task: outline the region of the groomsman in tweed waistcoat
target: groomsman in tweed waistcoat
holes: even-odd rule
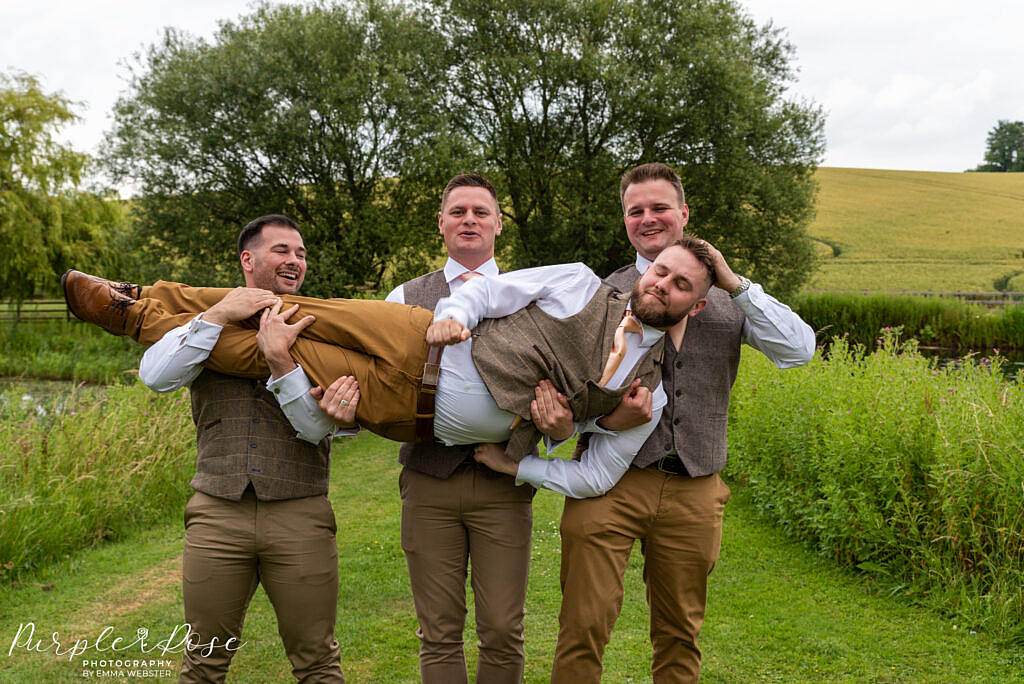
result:
[[[668,401],[658,424],[618,483],[601,498],[566,499],[561,525],[562,545],[561,581],[563,596],[552,682],[556,684],[596,684],[601,678],[603,653],[623,600],[623,573],[635,539],[641,540],[653,652],[652,672],[654,683],[696,682],[699,677],[701,654],[696,642],[704,617],[708,577],[719,555],[723,509],[731,493],[718,474],[726,463],[726,426],[731,386],[735,380],[742,343],[755,347],[782,369],[805,364],[814,355],[815,333],[794,312],[765,293],[761,286],[733,273],[719,251],[708,245],[714,262],[716,282],[706,296],[707,304],[698,315],[685,318],[665,336],[662,382]],[[660,253],[683,233],[689,217],[679,176],[665,164],[644,164],[625,173],[619,188],[628,238],[637,252],[636,261],[611,274],[605,282],[628,292]]]
[[[520,682],[524,667],[523,622],[531,539],[533,487],[517,487],[513,477],[494,472],[473,460],[474,445],[446,446],[436,443],[403,443],[398,456],[403,467],[399,480],[402,509],[401,534],[418,621],[420,675],[424,684],[455,684],[468,681],[462,638],[466,614],[466,578],[471,560],[479,654],[476,680],[482,683]],[[494,186],[478,174],[459,174],[450,180],[443,192],[437,223],[449,257],[444,267],[401,284],[386,297],[387,301],[420,306],[433,311],[440,298],[448,296],[476,274],[495,275],[500,272],[494,258],[495,238],[501,233],[502,223]],[[463,352],[458,346],[446,348],[445,355]]]
[[[190,485],[196,491],[185,508],[185,541],[183,557],[183,593],[185,617],[201,647],[184,651],[178,682],[223,682],[240,640],[246,608],[258,584],[262,584],[277,614],[279,632],[296,678],[301,681],[343,682],[339,645],[334,635],[338,584],[335,516],[327,497],[330,462],[330,436],[313,443],[300,439],[263,381],[223,375],[201,365],[216,344],[225,326],[244,320],[276,301],[275,295],[296,293],[306,273],[305,250],[298,226],[285,216],[271,215],[253,220],[238,235],[238,248],[246,287],[237,289],[185,325],[169,331],[145,353],[140,366],[140,379],[155,391],[170,391],[189,385],[197,439],[196,473]],[[283,360],[268,354],[267,361],[277,378],[294,368],[290,356]],[[147,297],[155,288],[143,287],[130,294]],[[351,402],[347,420],[354,420],[356,401]]]

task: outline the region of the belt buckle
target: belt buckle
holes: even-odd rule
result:
[[[666,474],[677,475],[681,474],[677,467],[673,469],[666,468],[666,462],[670,462],[672,460],[679,462],[678,456],[671,454],[660,458],[655,466],[657,470]]]

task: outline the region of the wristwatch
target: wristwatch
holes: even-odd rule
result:
[[[751,282],[747,277],[740,276],[740,284],[728,295],[732,298],[735,298],[741,294],[749,289]]]

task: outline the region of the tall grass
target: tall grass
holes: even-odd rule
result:
[[[194,468],[194,438],[185,391],[156,395],[140,383],[102,388],[69,387],[68,393],[39,401],[22,387],[10,386],[0,393],[0,571],[6,579],[17,578],[75,551],[122,535],[147,523],[166,520],[171,511],[181,510],[191,491],[187,485]]]
[[[103,383],[122,381],[133,381],[132,374],[137,370],[144,348],[125,337],[116,337],[95,326],[78,321],[45,320],[41,321],[23,321],[17,324],[6,322],[0,326],[0,376],[29,376]]]
[[[748,486],[758,507],[792,536],[807,541],[840,563],[884,576],[894,589],[955,616],[964,624],[989,628],[1002,635],[1024,636],[1024,385],[1003,378],[998,364],[965,362],[952,368],[938,369],[917,353],[913,342],[900,346],[890,332],[879,349],[870,355],[838,338],[825,359],[817,358],[804,368],[779,373],[757,354],[746,358],[734,389],[730,418],[730,464],[727,472]]]
[[[830,337],[834,335],[847,336],[851,342],[873,347],[882,328],[902,327],[904,335],[919,340],[921,344],[941,346],[961,350],[1018,349],[1024,347],[1024,306],[1018,305],[994,309],[951,298],[884,294],[832,293],[801,294],[792,301],[793,307],[810,326]]]

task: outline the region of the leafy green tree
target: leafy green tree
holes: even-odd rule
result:
[[[435,231],[438,191],[452,171],[444,163],[458,147],[434,107],[443,70],[439,38],[427,30],[410,10],[383,2],[368,0],[349,5],[263,6],[235,22],[224,22],[210,42],[170,29],[133,64],[129,88],[115,106],[115,125],[108,137],[105,157],[115,178],[136,183],[141,193],[134,206],[138,231],[134,249],[156,267],[139,277],[176,277],[202,283],[235,284],[239,279],[233,243],[240,227],[259,214],[286,213],[301,224],[310,254],[306,293],[331,296],[350,295],[422,269],[431,254],[424,244],[439,245]]]
[[[58,142],[55,137],[61,126],[75,120],[71,102],[61,95],[44,92],[38,80],[30,75],[16,73],[10,75],[0,74],[0,254],[0,298],[19,302],[36,295],[57,295],[58,275],[69,267],[100,268],[111,264],[117,252],[104,248],[114,240],[121,220],[121,207],[108,194],[88,191],[82,181],[90,160],[88,156]]]
[[[515,267],[580,259],[606,273],[633,257],[623,232],[617,182],[624,169],[650,160],[671,163],[682,175],[691,209],[691,229],[720,247],[734,268],[785,294],[805,283],[813,267],[813,254],[804,230],[812,215],[815,186],[811,175],[823,151],[823,117],[819,107],[785,97],[793,77],[791,47],[771,25],[758,28],[736,2],[717,0],[433,0],[437,33],[447,35],[452,84],[444,103],[457,130],[468,139],[482,169],[499,176],[508,192],[506,227],[514,227],[511,260]]]
[[[975,169],[979,171],[1004,172],[1017,172],[1024,171],[1024,122],[1019,121],[999,120],[987,136],[984,162]]]

